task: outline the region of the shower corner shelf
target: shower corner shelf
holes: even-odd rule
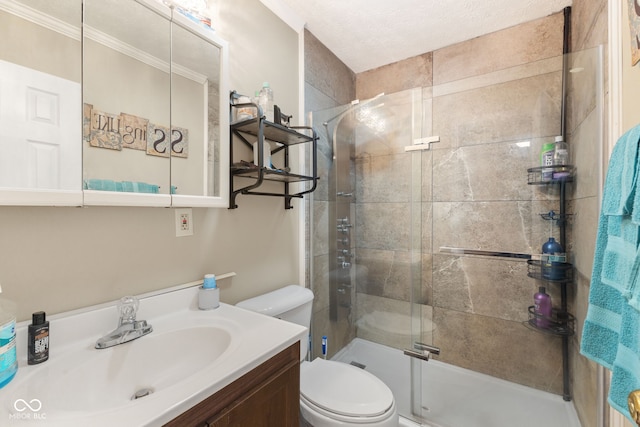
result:
[[[527,260],[528,268],[528,276],[537,280],[560,284],[563,283],[569,283],[573,281],[573,265],[569,263],[559,262],[553,262],[549,263],[539,260]]]
[[[528,276],[544,283],[557,285],[560,289],[560,298],[559,307],[554,307],[550,319],[535,313],[535,306],[528,307],[529,319],[524,322],[525,326],[538,332],[561,337],[562,341],[563,391],[563,400],[570,401],[571,397],[569,368],[569,337],[574,334],[575,317],[568,312],[567,285],[573,282],[573,267],[570,263],[560,262],[549,263],[544,257],[540,260],[528,260]],[[567,183],[573,182],[575,175],[575,169],[572,165],[534,167],[527,169],[528,175],[528,184],[543,186],[545,190],[550,187],[557,187],[559,191],[559,213],[551,211],[547,214],[541,214],[542,220],[556,220],[559,233],[559,244],[566,250],[567,220],[570,215],[566,212],[567,200]]]
[[[541,315],[535,312],[535,306],[529,306],[528,309],[529,319],[522,323],[529,328],[539,332],[555,336],[568,337],[574,335],[575,317],[566,311],[553,309],[551,317]]]
[[[528,185],[542,185],[557,184],[563,182],[572,182],[575,174],[575,168],[570,165],[550,165],[552,166],[536,167],[527,169],[528,175]]]
[[[237,209],[236,199],[239,194],[280,197],[284,198],[285,209],[292,209],[291,198],[302,198],[304,194],[312,193],[316,188],[319,177],[317,173],[317,145],[318,137],[313,127],[301,126],[294,126],[288,127],[268,121],[262,116],[233,123],[230,126],[230,178],[229,209]],[[312,143],[312,176],[290,173],[289,154],[289,147],[305,143]],[[236,163],[234,159],[234,135],[253,151],[253,142],[257,141],[259,165],[243,161]],[[264,166],[263,142],[269,142],[272,155],[282,151],[284,159],[282,168],[276,168]],[[257,191],[266,182],[277,182],[283,185],[282,191]],[[289,184],[311,182],[311,186],[296,192],[291,192]],[[235,184],[234,178],[253,180],[249,185],[238,187]],[[250,106],[260,111],[256,104],[236,104],[230,103],[230,113],[235,108]]]

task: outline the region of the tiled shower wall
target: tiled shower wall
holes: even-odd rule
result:
[[[558,133],[559,87],[556,57],[562,52],[562,13],[392,64],[355,76],[309,33],[305,33],[306,112],[347,104],[354,98],[366,99],[381,92],[394,93],[413,88],[423,88],[425,123],[421,133],[441,135],[442,144],[423,155],[423,165],[434,165],[430,173],[424,173],[424,222],[433,226],[433,245],[425,238],[423,262],[423,300],[436,325],[435,342],[443,348],[442,360],[557,393],[561,390],[560,341],[525,329],[520,323],[538,283],[527,277],[524,263],[469,257],[452,257],[437,252],[438,245],[478,247],[536,253],[549,230],[536,214],[553,207],[552,196],[524,186],[526,168],[536,164],[540,143]],[[595,366],[578,354],[580,326],[584,318],[597,218],[597,184],[587,166],[579,168],[571,210],[577,213],[570,226],[579,243],[571,246],[576,271],[576,291],[570,290],[570,310],[576,314],[577,334],[572,338],[571,369],[575,404],[584,427],[596,426]],[[323,178],[314,196],[313,223],[308,223],[309,235],[313,234],[314,308],[314,334],[332,334],[331,354],[347,343],[354,334],[353,328],[341,329],[328,321],[328,279],[321,273],[328,263],[326,233],[330,197],[326,187],[331,152],[325,135],[321,135],[320,171]],[[389,267],[401,265],[401,251],[375,246],[358,248],[358,263],[368,267],[369,275],[387,278],[357,291],[360,315],[382,308],[407,313],[409,289],[399,285],[409,270]],[[575,0],[572,13],[572,50],[580,50],[606,43],[606,0]],[[569,130],[573,160],[579,164],[596,156],[593,140],[582,136],[597,133],[591,113],[595,107],[591,98],[582,101],[569,87]],[[366,174],[381,164],[391,165],[391,171],[401,167],[391,155],[365,156],[361,150],[357,159],[359,219],[376,214],[365,204],[379,197],[367,189],[374,176]],[[530,152],[513,157],[514,143],[526,132],[533,137]],[[476,217],[480,225],[464,230],[446,225],[461,217]],[[494,180],[476,179],[483,168],[493,169]],[[534,99],[534,93],[547,93],[542,106]],[[396,176],[391,172],[387,188],[394,188]],[[384,217],[378,216],[376,227],[384,227]],[[523,98],[530,111],[517,106]],[[450,191],[458,183],[462,191]]]
[[[313,123],[320,138],[318,144],[318,169],[320,178],[317,189],[312,194],[310,198],[306,198],[308,217],[306,224],[307,243],[312,246],[307,249],[307,277],[307,283],[311,283],[311,288],[314,293],[312,328],[312,353],[314,357],[320,355],[320,337],[327,335],[329,339],[329,357],[352,340],[355,335],[355,328],[353,322],[331,322],[329,314],[329,246],[328,237],[330,210],[335,202],[335,193],[329,193],[329,183],[332,170],[332,149],[327,134],[321,124]],[[355,74],[309,32],[305,30],[305,111],[310,112],[329,109],[350,103],[355,97]]]
[[[423,155],[423,273],[424,303],[432,308],[433,343],[442,349],[439,360],[554,393],[562,392],[561,340],[526,329],[521,323],[528,318],[527,307],[533,304],[533,295],[540,284],[527,276],[527,263],[520,261],[449,255],[439,251],[441,246],[527,253],[536,253],[549,236],[549,225],[538,214],[556,208],[557,194],[550,194],[527,184],[527,168],[538,165],[541,142],[552,141],[560,132],[560,122],[563,15],[560,13],[360,74],[356,81],[356,96],[360,98],[416,87],[423,87],[424,123],[421,136],[439,135],[441,141]],[[394,199],[381,200],[380,193],[397,197],[393,191],[381,191],[374,200],[358,197],[356,204],[356,228],[369,223],[357,241],[357,264],[388,273],[378,275],[384,282],[401,283],[395,275],[404,273],[394,264],[399,264],[407,245],[393,247],[394,239],[387,239],[383,246],[375,247],[365,239],[375,229],[377,235],[396,236],[409,205],[399,206]],[[408,313],[409,288],[389,290],[385,284],[364,284],[358,281],[358,316],[389,310],[393,304]],[[401,172],[403,153],[357,151],[358,184],[365,187],[380,174],[388,174],[381,181],[393,184],[392,174]],[[553,299],[560,299],[556,289],[549,289]],[[396,232],[386,232],[392,226]]]

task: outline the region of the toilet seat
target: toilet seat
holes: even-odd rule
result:
[[[370,373],[354,366],[343,363],[316,358],[313,362],[302,362],[300,374],[301,382],[300,388],[301,400],[307,405],[316,408],[326,416],[343,421],[358,419],[362,422],[384,419],[395,406],[393,394],[389,388],[379,379]]]

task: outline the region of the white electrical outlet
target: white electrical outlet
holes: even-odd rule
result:
[[[187,208],[183,209],[175,209],[176,235],[176,237],[187,236],[193,235],[193,217],[191,208]]]

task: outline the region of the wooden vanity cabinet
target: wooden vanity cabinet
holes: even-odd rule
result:
[[[281,427],[299,427],[299,390],[300,366],[299,357],[300,353],[299,342],[297,342],[232,383],[166,424],[165,427]]]

